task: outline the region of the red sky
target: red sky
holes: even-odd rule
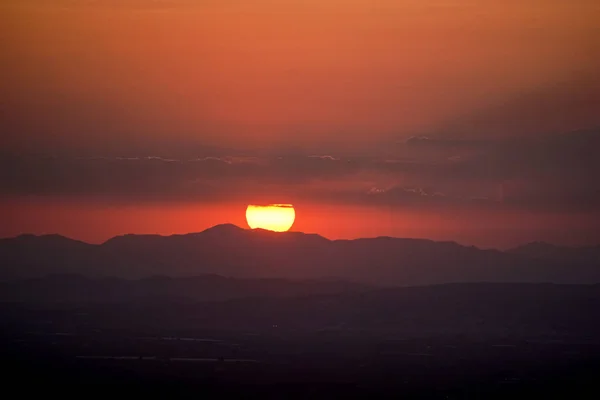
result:
[[[489,0],[389,1],[345,0],[231,0],[215,1],[163,0],[154,1],[8,0],[0,4],[0,101],[2,112],[0,120],[2,218],[1,236],[30,232],[58,232],[96,242],[125,231],[169,233],[201,230],[215,223],[230,221],[243,225],[244,204],[255,202],[295,203],[300,213],[295,228],[336,237],[389,235],[443,238],[489,246],[543,239],[567,243],[600,243],[595,223],[600,201],[594,174],[600,170],[594,150],[600,143],[600,6],[596,0],[534,0],[497,2]]]

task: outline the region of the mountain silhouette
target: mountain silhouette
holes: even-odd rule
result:
[[[37,277],[53,274],[76,274],[91,277],[145,278],[158,275],[178,277],[212,274],[240,278],[270,278],[307,279],[335,277],[350,281],[382,285],[417,285],[459,282],[530,282],[583,283],[600,282],[600,259],[596,248],[561,248],[557,246],[532,244],[504,252],[497,250],[486,250],[450,242],[437,242],[429,240],[383,237],[348,240],[330,240],[318,235],[295,232],[278,233],[269,231],[243,229],[231,224],[224,224],[196,233],[166,236],[129,234],[115,237],[99,245],[88,244],[56,235],[35,236],[27,235],[0,240],[0,278],[4,280]]]
[[[511,253],[535,259],[555,260],[556,261],[595,264],[600,264],[600,246],[569,247],[559,246],[544,242],[533,242],[509,250]]]
[[[164,276],[154,276],[137,280],[129,280],[117,278],[90,278],[79,275],[51,275],[41,278],[33,278],[0,283],[0,302],[28,302],[48,304],[63,303],[133,303],[172,302],[221,301],[242,298],[262,297],[279,298],[361,292],[372,288],[369,286],[337,280],[304,280],[266,279],[244,279],[228,278],[216,275],[207,275],[192,277],[171,278]]]

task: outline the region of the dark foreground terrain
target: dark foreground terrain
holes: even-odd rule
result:
[[[377,396],[420,398],[505,398],[509,396],[551,396],[555,398],[596,398],[600,394],[597,379],[600,374],[600,286],[594,285],[495,284],[457,284],[414,288],[354,290],[337,293],[300,294],[288,297],[270,295],[209,301],[149,297],[111,301],[94,297],[92,301],[6,301],[0,305],[3,379],[6,387],[16,385],[22,389],[59,387],[63,396],[104,393],[100,387],[82,392],[81,384],[126,384],[133,395],[155,395],[163,393],[172,397],[194,397],[208,395],[272,398],[358,397]]]

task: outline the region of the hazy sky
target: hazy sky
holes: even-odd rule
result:
[[[231,221],[244,226],[244,205],[255,202],[295,203],[299,215],[294,229],[341,237],[385,235],[422,236],[496,247],[537,239],[571,244],[600,242],[600,160],[600,2],[593,0],[438,0],[434,1],[398,0],[6,0],[0,2],[0,192],[2,203],[0,234],[57,232],[96,242],[126,231],[169,233],[201,230],[215,223]]]

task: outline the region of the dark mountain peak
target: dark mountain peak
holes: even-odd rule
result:
[[[237,233],[242,232],[247,230],[231,223],[225,223],[223,224],[216,225],[205,230],[200,233]]]
[[[574,249],[567,247],[559,246],[549,243],[541,241],[535,241],[516,247],[507,251],[510,253],[517,254],[532,257],[549,257],[558,255],[560,253],[568,252]]]
[[[249,231],[246,229],[244,229],[236,225],[229,223],[216,225],[203,231],[192,235],[198,237],[221,240],[234,240],[242,235],[244,235]]]
[[[154,234],[126,234],[122,235],[119,235],[109,239],[102,244],[102,246],[112,246],[125,244],[132,243],[137,243],[154,241],[159,240],[167,237],[162,235]]]
[[[69,246],[92,246],[87,243],[57,234],[45,234],[41,235],[29,234],[23,234],[15,237],[0,239],[0,242],[3,242],[7,244],[13,244],[19,246],[36,246],[40,245],[45,246],[58,246],[62,247]]]

